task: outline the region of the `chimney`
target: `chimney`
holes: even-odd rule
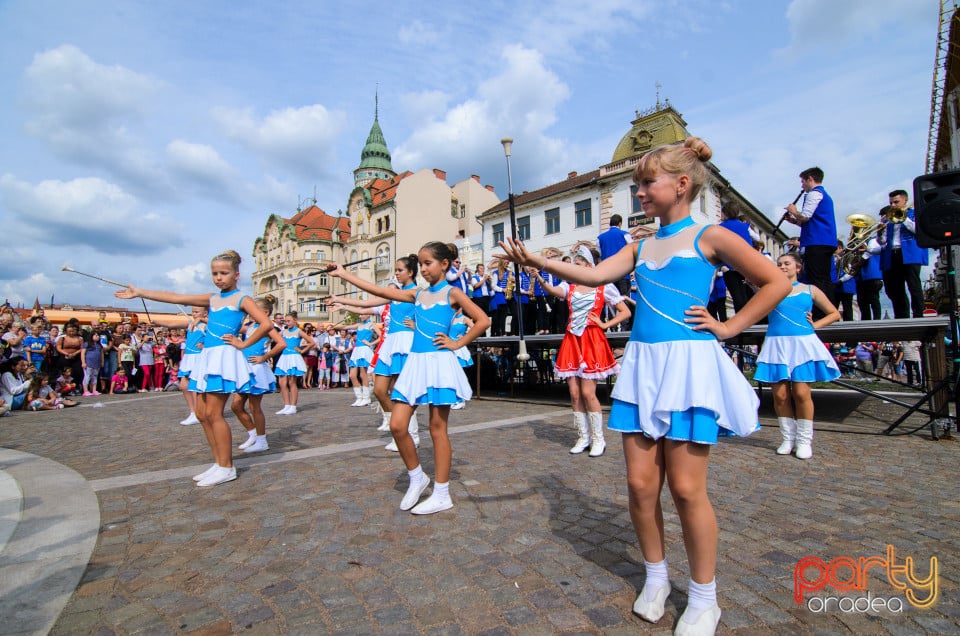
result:
[[[437,178],[441,180],[446,181],[446,172],[442,170],[434,168],[433,172],[436,177]]]
[[[491,192],[495,192],[494,187],[493,185],[489,184],[488,184],[484,186],[486,190],[490,191]]]
[[[568,174],[567,178],[570,179],[571,179],[577,176],[578,173],[575,171],[569,171]]]
[[[480,178],[479,176],[474,174],[475,175],[471,175],[471,178],[478,183],[481,183]]]

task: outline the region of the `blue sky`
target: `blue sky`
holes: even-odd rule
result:
[[[655,1],[651,0],[432,2],[249,2],[0,0],[0,221],[6,245],[0,253],[0,295],[16,303],[49,302],[112,303],[112,287],[60,270],[61,265],[146,287],[194,292],[210,290],[208,258],[231,247],[241,253],[250,274],[252,245],[271,213],[292,216],[299,201],[312,197],[331,215],[344,207],[374,111],[374,92],[379,89],[379,118],[397,170],[446,169],[450,184],[476,174],[505,198],[508,189],[500,138],[514,137],[512,168],[515,191],[532,190],[607,162],[636,112],[656,103],[655,85],[714,150],[714,161],[731,183],[774,220],[799,191],[798,171],[819,164],[841,217],[853,212],[877,213],[890,189],[909,186],[924,171],[939,2],[932,0]]]

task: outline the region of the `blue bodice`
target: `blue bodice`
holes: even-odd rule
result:
[[[416,327],[410,353],[425,353],[439,350],[432,342],[437,333],[449,334],[456,311],[450,306],[450,287],[444,281],[429,289],[432,302],[429,306],[422,304],[422,297],[426,292],[418,292],[415,304],[415,319]]]
[[[815,330],[806,315],[813,310],[813,299],[808,285],[803,285],[797,293],[790,295],[783,299],[777,307],[769,314],[767,336],[796,336],[814,334]],[[799,283],[795,283],[794,288],[798,287]]]
[[[205,331],[206,329],[202,325],[196,324],[188,328],[188,330],[184,345],[184,354],[199,354],[202,350],[200,346],[204,341]]]
[[[406,319],[414,317],[414,304],[405,302],[395,301],[391,301],[390,306],[390,322],[388,328],[388,333],[410,332],[411,328],[403,324]],[[414,289],[417,285],[412,282],[402,288],[404,290]]]
[[[228,304],[215,309],[212,296],[209,309],[207,327],[203,340],[205,349],[226,345],[222,337],[229,335],[238,336],[245,312],[239,308],[245,296],[240,294],[240,290],[236,290],[226,293],[220,293],[220,299],[226,299],[236,295],[236,304]]]
[[[256,342],[248,347],[247,350],[251,352],[251,355],[265,355],[268,349],[268,344],[271,339],[268,335],[262,337]],[[251,334],[259,328],[259,324],[255,322],[248,326],[247,333]]]
[[[714,340],[715,336],[710,331],[694,331],[684,320],[686,310],[695,305],[707,306],[718,266],[710,263],[703,255],[698,246],[702,228],[694,241],[695,250],[683,250],[669,256],[660,264],[645,260],[642,256],[643,242],[638,246],[638,255],[635,275],[637,286],[637,303],[630,340],[645,343],[652,343],[683,340]]]
[[[301,345],[302,341],[299,328],[294,328],[293,330],[289,330],[285,327],[282,328],[282,337],[286,343],[286,347],[283,352],[283,354],[299,354],[298,348]]]
[[[359,325],[356,332],[356,340],[357,346],[369,346],[364,343],[374,340],[374,332],[372,328],[372,322],[368,320]]]

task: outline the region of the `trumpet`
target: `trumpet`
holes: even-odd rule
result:
[[[896,224],[903,223],[907,218],[907,210],[903,208],[897,207],[892,205],[888,205],[881,209],[879,213],[881,217],[885,217],[887,221]]]
[[[845,219],[851,227],[850,233],[841,253],[837,259],[836,266],[838,278],[844,274],[855,276],[860,270],[863,264],[868,242],[878,234],[885,226],[884,221],[876,222],[869,215],[856,213],[848,215]],[[905,210],[903,214],[905,219]]]

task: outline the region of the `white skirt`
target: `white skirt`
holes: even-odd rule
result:
[[[191,372],[190,377],[189,390],[199,392],[212,392],[223,393],[246,392],[253,385],[255,378],[253,366],[249,362],[244,352],[230,345],[204,348],[199,355]]]
[[[274,373],[278,376],[302,376],[306,374],[307,368],[302,355],[298,353],[284,353],[278,358]]]
[[[378,356],[378,362],[382,360],[385,364],[390,365],[394,353],[409,354],[411,349],[414,335],[411,330],[388,334],[381,347]]]
[[[178,377],[189,377],[195,368],[200,356],[200,353],[191,353],[187,354],[183,354],[178,368]]]
[[[371,347],[367,345],[359,345],[353,349],[349,362],[349,368],[359,367],[370,368],[370,363],[373,358],[374,353]]]
[[[814,333],[800,336],[766,336],[757,359],[757,369],[754,375],[755,380],[768,383],[774,383],[787,380],[802,382],[832,381],[840,376],[840,371],[830,352]]]
[[[420,404],[451,405],[471,399],[472,390],[458,359],[450,349],[432,352],[418,353],[410,353],[402,370],[395,384],[391,399],[414,405]]]
[[[276,392],[276,379],[268,361],[263,363],[253,364],[254,376],[254,383],[250,390],[243,392],[252,395],[259,395]]]
[[[759,400],[754,389],[716,340],[685,340],[654,343],[627,342],[621,362],[621,370],[612,393],[612,398],[636,406],[641,432],[654,439],[662,438],[670,429],[672,412],[684,412],[696,407],[712,411],[719,427],[739,436],[747,436],[757,430]],[[625,432],[639,432],[618,428],[612,420],[608,427]]]

